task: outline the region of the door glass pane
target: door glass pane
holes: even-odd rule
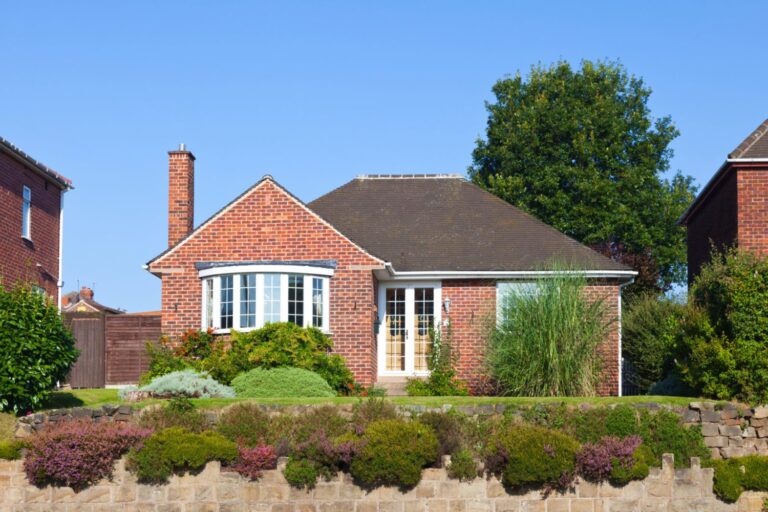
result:
[[[279,322],[280,320],[280,274],[264,274],[264,295],[263,299],[264,309],[264,322]]]
[[[240,286],[240,328],[251,328],[256,326],[256,274],[242,274]]]
[[[414,324],[415,328],[414,339],[414,367],[415,371],[424,371],[428,370],[428,358],[431,347],[431,341],[430,336],[431,332],[434,327],[434,288],[416,288],[414,300]]]
[[[391,288],[386,290],[386,313],[385,317],[386,339],[386,371],[405,371],[405,344],[406,340],[405,317],[405,288]]]
[[[304,275],[290,274],[288,277],[288,321],[300,326],[303,326],[304,322]]]

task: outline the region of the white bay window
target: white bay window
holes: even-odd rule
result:
[[[244,331],[259,328],[270,322],[291,322],[303,327],[316,327],[328,333],[329,327],[329,280],[333,273],[331,268],[296,265],[234,265],[226,267],[210,267],[199,272],[202,282],[202,325],[204,329],[210,328],[219,333],[224,333],[230,330]]]

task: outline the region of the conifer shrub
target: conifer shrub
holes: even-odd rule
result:
[[[451,456],[451,460],[446,469],[449,477],[463,481],[470,481],[478,476],[478,471],[477,464],[471,451],[467,449],[460,449]]]
[[[431,428],[416,421],[408,421],[396,419],[373,421],[366,428],[362,437],[364,445],[351,461],[350,471],[354,479],[364,487],[397,486],[403,489],[413,488],[420,481],[422,469],[435,463],[438,457],[438,440]]]
[[[206,373],[190,369],[175,371],[155,378],[148,384],[139,388],[139,390],[148,392],[155,396],[166,398],[175,397],[202,398],[235,398],[235,393],[232,388],[218,382]]]
[[[232,385],[238,397],[245,398],[284,397],[333,397],[337,394],[320,375],[314,372],[298,368],[283,367],[270,369],[255,368],[239,375],[232,380]]]
[[[165,483],[172,474],[201,470],[208,462],[217,460],[226,465],[233,463],[238,455],[238,450],[236,445],[218,433],[210,431],[199,433],[193,433],[178,427],[173,427],[161,431],[154,434],[146,440],[141,448],[130,452],[128,458],[128,468],[138,476],[139,481],[147,483]]]
[[[172,398],[166,405],[143,411],[139,420],[139,424],[154,431],[158,431],[172,427],[180,427],[193,432],[198,433],[204,431],[208,426],[208,421],[204,413],[198,410],[190,400],[181,396],[180,398]]]

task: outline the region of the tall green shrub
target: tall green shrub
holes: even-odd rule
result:
[[[0,378],[0,411],[8,411],[18,414],[34,410],[40,407],[58,381],[63,380],[78,356],[73,337],[65,326],[55,305],[52,301],[28,288],[20,286],[10,291],[5,291],[0,287]]]
[[[586,280],[583,276],[563,271],[537,281],[534,285],[514,287],[502,300],[500,315],[491,333],[486,359],[488,370],[497,385],[499,394],[517,396],[584,396],[595,395],[600,376],[601,362],[597,348],[605,338],[611,320],[607,315],[604,301],[600,299],[588,300],[585,292]]]
[[[736,399],[751,402],[765,402],[768,398],[768,259],[744,250],[732,249],[723,253],[714,253],[711,263],[704,266],[690,290],[691,303],[676,336],[677,358],[683,380],[703,396],[721,399]]]
[[[637,387],[643,392],[647,392],[654,384],[663,380],[674,368],[675,335],[685,311],[685,305],[670,299],[653,295],[645,295],[628,304],[622,315],[622,355],[634,370],[627,378],[628,383]]]

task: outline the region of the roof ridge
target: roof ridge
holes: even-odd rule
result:
[[[15,154],[15,155],[40,172],[48,176],[48,178],[60,184],[65,188],[73,189],[72,181],[59,173],[50,167],[37,160],[25,152],[12,142],[0,136],[0,145]]]
[[[370,179],[466,179],[463,175],[456,173],[412,173],[410,174],[364,174],[358,175],[355,179],[361,180]]]
[[[737,146],[732,152],[728,154],[728,158],[732,159],[736,159],[740,158],[749,151],[755,143],[757,143],[768,131],[768,119],[766,119]]]

